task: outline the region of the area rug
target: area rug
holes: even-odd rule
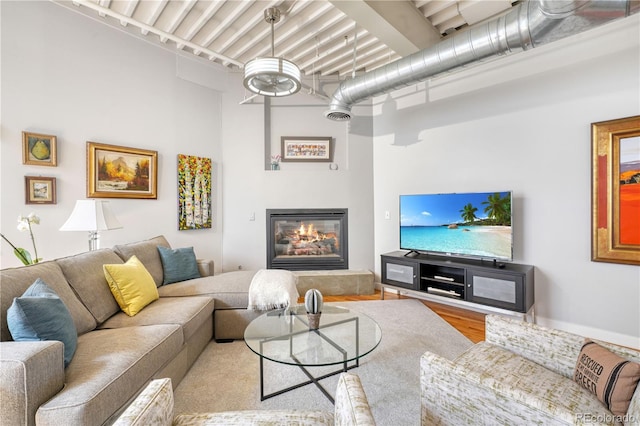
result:
[[[364,313],[372,318],[381,326],[383,340],[375,350],[361,359],[360,366],[350,371],[359,375],[378,425],[420,425],[420,414],[419,359],[424,352],[428,351],[453,359],[472,345],[470,341],[418,300],[404,299],[398,300],[343,302],[334,304]],[[248,348],[242,340],[229,343],[217,343],[212,341],[205,349],[189,372],[177,388],[175,394],[175,413],[212,412],[251,409],[308,409],[333,411],[333,405],[313,384],[260,402],[259,357]],[[300,368],[264,361],[265,393],[270,393],[306,380]],[[335,394],[337,375],[321,381],[331,395]],[[316,375],[320,375],[321,370],[311,370]]]

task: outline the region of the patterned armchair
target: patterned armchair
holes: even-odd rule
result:
[[[334,412],[294,410],[254,410],[191,414],[180,414],[174,418],[174,404],[171,380],[167,378],[154,380],[144,389],[113,425],[116,426],[143,426],[152,425],[159,426],[230,425],[234,424],[243,425],[268,425],[293,424],[302,426],[321,425],[332,425],[375,426],[375,422],[369,407],[367,399],[358,376],[350,373],[342,373],[339,379],[336,391]]]
[[[640,385],[635,389],[626,415],[615,415],[591,393],[573,380],[574,370],[585,338],[580,336],[496,315],[487,315],[486,320],[486,340],[475,345],[454,360],[448,360],[428,352],[421,357],[421,425],[572,425],[576,424],[605,425],[623,424],[628,425],[640,425]],[[640,351],[598,342],[617,355],[630,361],[640,362]]]

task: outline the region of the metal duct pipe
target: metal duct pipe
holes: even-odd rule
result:
[[[325,117],[335,121],[351,120],[351,105],[369,98],[412,85],[441,73],[492,57],[530,49],[595,27],[638,11],[637,6],[631,11],[631,4],[638,0],[529,0],[514,7],[509,13],[483,24],[469,28],[469,30],[442,41],[435,45],[355,78],[342,82],[332,95],[329,109],[324,113]]]

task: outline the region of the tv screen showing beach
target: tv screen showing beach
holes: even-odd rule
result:
[[[449,255],[456,255],[491,259],[512,260],[511,192],[485,192],[477,193],[400,195],[400,249]]]

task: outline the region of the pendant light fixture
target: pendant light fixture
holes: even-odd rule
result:
[[[244,86],[250,91],[260,95],[273,97],[288,96],[296,93],[301,89],[300,70],[294,63],[283,58],[275,57],[274,48],[274,24],[280,20],[280,10],[274,7],[266,9],[264,12],[265,21],[271,24],[271,57],[258,57],[246,63],[244,69]]]

